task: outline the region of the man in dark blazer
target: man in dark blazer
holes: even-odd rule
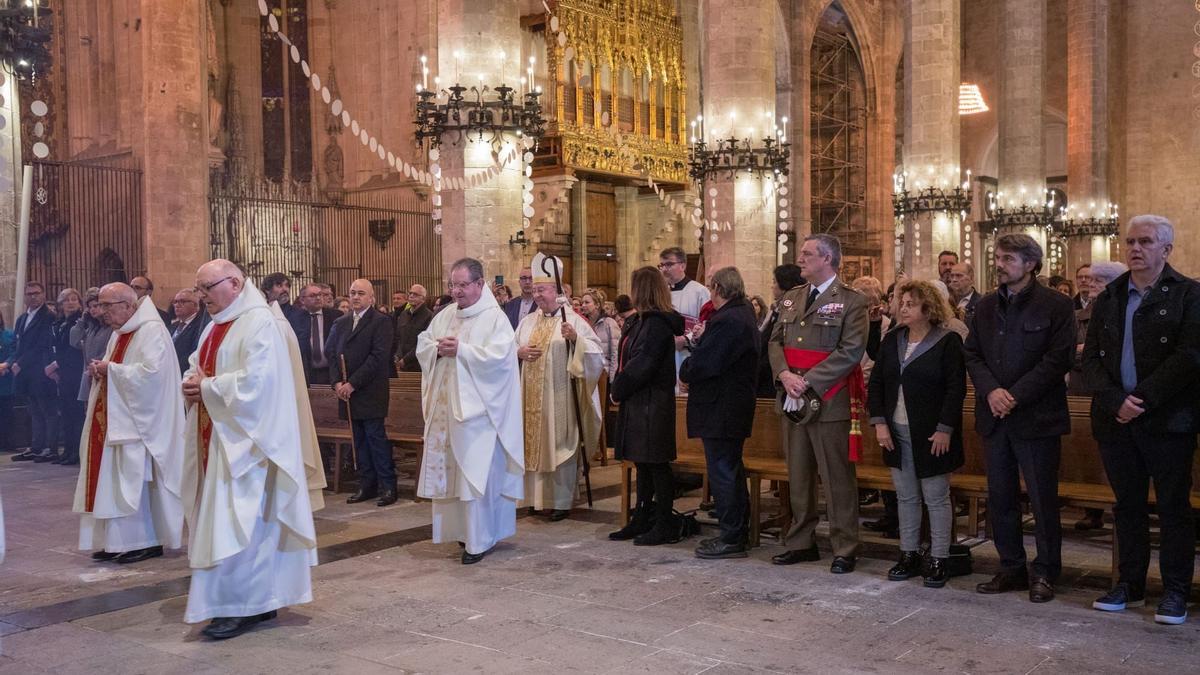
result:
[[[423,285],[413,284],[407,294],[407,305],[395,320],[395,346],[394,358],[396,371],[420,372],[420,365],[415,355],[418,335],[428,327],[433,317],[433,313],[426,305],[427,291]]]
[[[13,461],[31,461],[41,457],[43,461],[57,454],[51,447],[57,414],[55,383],[45,375],[44,369],[50,361],[53,344],[52,325],[56,319],[46,304],[45,288],[39,281],[26,282],[24,293],[26,310],[15,322],[15,347],[8,360],[0,365],[0,375],[11,372],[15,377],[15,394],[26,396],[31,422],[32,439],[30,449],[13,457]]]
[[[180,376],[189,369],[189,357],[198,349],[200,335],[209,321],[209,315],[200,305],[194,289],[183,289],[176,294],[172,302],[175,318],[172,322],[168,324],[180,368]]]
[[[1118,277],[1094,299],[1083,354],[1083,376],[1093,395],[1091,410],[1092,427],[1109,480],[1116,497],[1114,512],[1119,578],[1111,591],[1093,603],[1095,609],[1115,611],[1144,604],[1146,576],[1151,556],[1148,487],[1153,480],[1160,531],[1160,568],[1164,593],[1155,615],[1156,622],[1173,625],[1184,623],[1194,567],[1195,532],[1190,501],[1192,466],[1200,424],[1200,284],[1175,271],[1166,261],[1173,248],[1173,225],[1162,216],[1144,215],[1130,220],[1123,248],[1130,271]]]
[[[533,277],[531,268],[525,267],[519,271],[519,286],[522,294],[506,302],[502,308],[515,330],[521,319],[536,309],[536,305],[533,299]]]
[[[745,298],[744,281],[736,268],[726,267],[715,272],[710,279],[711,298],[715,310],[699,330],[698,343],[689,346],[690,354],[681,365],[678,378],[688,385],[687,428],[689,438],[701,438],[704,447],[709,483],[718,513],[720,537],[700,543],[694,553],[698,557],[707,559],[746,557],[749,516],[749,497],[742,458],[745,439],[751,435],[754,417],[758,354],[757,327],[753,311]]]
[[[330,385],[330,369],[331,364],[327,355],[325,346],[334,324],[343,315],[335,309],[325,308],[321,286],[310,283],[302,288],[299,295],[299,309],[288,319],[297,337],[307,384]]]
[[[1054,584],[1061,571],[1061,529],[1058,499],[1058,476],[1062,436],[1070,431],[1065,377],[1072,365],[1075,347],[1075,321],[1071,298],[1038,283],[1036,277],[1042,266],[1043,252],[1036,240],[1025,234],[1005,234],[996,240],[994,253],[998,290],[983,297],[970,321],[965,350],[967,368],[976,390],[976,429],[983,438],[987,467],[989,516],[1002,569],[991,581],[977,585],[977,592],[989,594],[1028,589],[1031,602],[1046,602],[1054,598]],[[1020,504],[1022,476],[1025,482],[1035,520],[1036,556],[1027,572]]]
[[[970,263],[964,262],[955,264],[950,270],[948,288],[955,306],[963,311],[963,321],[969,324],[976,311],[979,302],[982,296],[974,287],[974,269]]]
[[[386,437],[385,424],[389,403],[389,377],[390,353],[394,329],[391,317],[376,309],[373,287],[367,279],[358,279],[352,283],[349,293],[351,312],[335,321],[326,349],[330,359],[330,379],[339,399],[339,416],[351,419],[359,474],[359,490],[346,501],[351,504],[362,502],[378,497],[377,506],[386,506],[396,502],[396,474],[390,444]],[[343,357],[345,362],[345,376],[340,372]]]

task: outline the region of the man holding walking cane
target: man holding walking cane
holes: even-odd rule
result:
[[[334,322],[325,352],[336,357],[330,360],[333,387],[339,399],[339,416],[350,421],[359,478],[359,490],[346,501],[351,504],[377,499],[377,506],[387,506],[396,502],[396,472],[390,444],[386,437],[384,418],[387,414],[389,402],[388,376],[394,330],[392,320],[375,308],[374,289],[367,279],[358,279],[352,283],[349,293],[351,312]]]

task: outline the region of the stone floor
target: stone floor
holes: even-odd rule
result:
[[[231,641],[211,643],[182,621],[188,574],[185,556],[177,552],[131,567],[95,563],[74,548],[77,520],[69,511],[75,473],[67,468],[12,462],[0,456],[0,485],[8,528],[8,558],[0,567],[0,675],[51,673],[370,673],[381,672],[488,673],[643,672],[660,674],[746,672],[1196,672],[1200,616],[1179,627],[1155,626],[1150,608],[1114,615],[1089,610],[1091,601],[1108,582],[1106,537],[1080,538],[1071,533],[1063,555],[1068,566],[1055,603],[1033,606],[1020,594],[981,597],[972,590],[996,565],[990,543],[974,546],[978,573],[937,590],[885,580],[895,544],[873,539],[855,574],[837,577],[828,573],[828,560],[786,568],[771,565],[768,558],[782,549],[768,540],[746,560],[702,561],[691,556],[696,540],[669,547],[641,548],[605,540],[616,520],[616,471],[610,467],[592,472],[600,501],[559,524],[528,516],[519,521],[518,534],[476,566],[458,564],[459,547],[430,542],[429,505],[403,502],[389,508],[347,504],[333,496],[317,518],[322,564],[314,570],[314,603],[281,611],[279,620]]]

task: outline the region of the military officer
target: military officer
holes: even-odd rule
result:
[[[781,389],[779,402],[784,415],[781,438],[786,450],[793,521],[784,541],[787,551],[772,558],[775,564],[785,565],[820,560],[814,533],[817,522],[817,472],[825,489],[834,557],[830,571],[836,574],[850,573],[855,567],[858,548],[858,499],[855,463],[861,453],[861,429],[865,390],[860,364],[869,331],[867,298],[841,282],[837,275],[841,259],[839,239],[823,233],[806,237],[797,259],[806,283],[787,292],[780,300],[780,314],[767,348],[771,367]],[[819,411],[806,419],[796,412],[809,405]]]

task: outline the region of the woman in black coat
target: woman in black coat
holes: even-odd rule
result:
[[[953,513],[951,502],[949,474],[963,465],[962,406],[965,395],[965,371],[962,339],[945,325],[953,312],[936,287],[925,281],[910,281],[897,290],[900,298],[897,318],[899,325],[884,337],[868,386],[868,408],[885,461],[890,466],[899,504],[900,561],[888,573],[889,580],[905,580],[922,572],[918,550],[922,517],[922,495],[929,513],[931,540],[931,563],[924,572],[924,585],[935,588],[945,586]]]
[[[616,459],[635,462],[637,469],[637,502],[629,524],[608,536],[614,540],[634,539],[635,545],[654,545],[678,541],[679,526],[673,514],[674,484],[669,462],[675,460],[675,393],[674,338],[684,332],[684,319],[672,309],[670,293],[662,274],[654,267],[643,267],[633,272],[631,294],[636,313],[626,319],[618,349],[618,366],[609,391],[610,398],[620,406],[613,446]]]
[[[714,312],[705,323],[690,357],[681,364],[680,379],[688,385],[687,419],[688,437],[701,439],[704,447],[709,485],[717,508],[721,537],[701,543],[696,550],[697,557],[708,559],[746,557],[749,510],[749,498],[742,456],[744,441],[752,432],[758,371],[759,345],[756,318],[745,298],[744,282],[736,267],[726,267],[715,272],[710,279]]]
[[[53,346],[53,361],[47,367],[47,371],[56,382],[62,425],[62,438],[64,449],[62,455],[50,460],[53,464],[74,465],[79,464],[79,446],[87,404],[78,400],[78,389],[84,368],[83,353],[71,341],[72,330],[82,317],[82,297],[76,289],[68,288],[59,293],[58,300],[61,316],[52,326]]]

